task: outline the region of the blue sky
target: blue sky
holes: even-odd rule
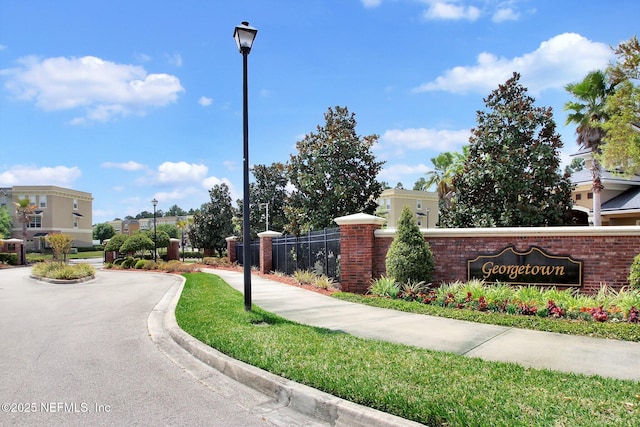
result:
[[[230,186],[234,200],[242,197],[242,59],[232,38],[234,26],[245,20],[259,30],[249,61],[250,164],[288,161],[298,140],[324,122],[323,115],[329,106],[345,106],[356,115],[358,135],[380,134],[375,154],[387,163],[378,179],[409,188],[432,167],[430,159],[442,151],[460,151],[475,124],[476,111],[483,108],[483,99],[516,70],[538,106],[551,106],[565,145],[563,159],[576,150],[574,126],[564,126],[566,115],[561,108],[569,98],[563,87],[584,77],[591,70],[604,68],[613,57],[610,47],[637,35],[640,3],[635,0],[592,1],[476,0],[241,0],[129,1],[116,0],[72,1],[0,0],[0,187],[16,185],[56,185],[93,193],[94,224],[152,209],[151,200],[155,197],[164,211],[175,203],[184,209],[196,208],[208,200],[208,189],[223,181]]]

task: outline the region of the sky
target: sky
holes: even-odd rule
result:
[[[187,211],[209,201],[208,190],[217,184],[227,183],[234,201],[243,197],[242,57],[233,38],[234,27],[246,20],[259,31],[248,59],[249,164],[287,163],[297,142],[323,124],[328,107],[347,107],[356,117],[358,135],[380,135],[373,154],[385,163],[378,179],[394,186],[399,182],[409,189],[433,167],[431,159],[444,151],[461,151],[476,123],[476,112],[484,109],[483,99],[517,71],[537,106],[551,107],[564,145],[562,156],[564,165],[577,150],[574,125],[565,126],[564,104],[571,99],[563,86],[580,80],[590,71],[605,68],[614,58],[611,48],[639,33],[640,2],[636,0],[539,0],[187,0],[179,1],[157,0],[0,0],[0,187],[19,185],[54,185],[92,193],[94,224],[153,210],[151,199],[158,199],[158,209],[166,210],[175,204]]]

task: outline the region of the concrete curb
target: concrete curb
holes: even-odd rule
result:
[[[328,423],[333,426],[358,427],[378,427],[423,426],[421,424],[339,398],[321,391],[275,375],[268,372],[232,358],[204,344],[185,332],[178,326],[175,316],[175,310],[184,286],[184,279],[169,290],[154,309],[154,313],[163,312],[163,330],[181,347],[196,358],[234,380],[260,392],[275,400],[279,404],[286,406],[300,413]]]
[[[49,283],[56,284],[75,284],[84,283],[89,281],[95,279],[95,275],[77,279],[68,279],[70,280],[62,279],[55,279],[43,277],[39,277],[34,275],[30,275],[29,277],[36,280]]]

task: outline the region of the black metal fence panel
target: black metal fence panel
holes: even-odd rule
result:
[[[291,275],[297,270],[309,270],[332,278],[338,281],[340,280],[340,233],[339,228],[311,232],[301,236],[291,236],[287,235],[272,239],[272,256],[273,270]]]
[[[260,258],[260,240],[255,240],[250,243],[251,262],[251,266],[259,268]],[[236,250],[236,259],[239,265],[244,265],[244,260],[243,243],[237,243],[235,248]]]

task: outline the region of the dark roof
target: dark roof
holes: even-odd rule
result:
[[[640,209],[640,188],[636,187],[632,187],[612,199],[609,200],[601,205],[601,211],[626,210],[633,210]]]

